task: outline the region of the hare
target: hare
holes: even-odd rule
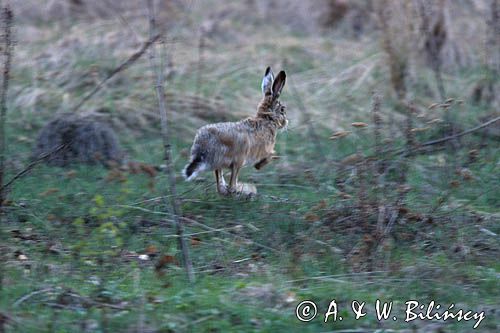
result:
[[[217,190],[218,194],[225,194],[244,191],[245,184],[238,185],[238,174],[241,168],[248,165],[253,165],[258,171],[273,159],[276,137],[278,130],[286,128],[288,124],[285,106],[278,100],[286,80],[286,75],[284,71],[279,72],[275,79],[271,68],[267,67],[261,85],[263,97],[258,107],[256,116],[236,122],[230,122],[211,124],[201,127],[197,132],[191,150],[191,159],[184,169],[183,174],[186,180],[189,181],[196,177],[200,171],[214,170]],[[228,188],[226,185],[223,174],[223,169],[231,169],[231,175]],[[255,186],[251,192],[256,192]]]

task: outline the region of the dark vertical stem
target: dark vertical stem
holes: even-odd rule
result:
[[[12,46],[11,31],[13,19],[13,14],[8,4],[2,9],[3,37],[3,77],[0,95],[0,188],[3,185],[5,176],[5,165],[6,143],[6,139],[5,126],[7,110],[7,94],[9,86],[11,62],[12,56]],[[0,210],[5,199],[5,192],[3,189],[0,193]]]
[[[491,0],[490,7],[490,11],[491,15],[487,21],[486,48],[485,66],[486,76],[486,87],[483,88],[488,90],[486,100],[489,103],[494,103],[496,98],[498,98],[497,93],[495,95],[496,87],[499,83],[500,69],[500,0]]]
[[[446,38],[444,10],[444,3],[442,0],[438,3],[439,8],[438,12],[430,13],[426,8],[429,4],[421,0],[418,2],[420,14],[422,21],[422,25],[421,27],[426,39],[426,45],[428,60],[433,71],[436,81],[439,94],[442,101],[446,100],[446,93],[442,77],[442,68],[441,49]],[[431,18],[436,16],[435,23],[431,25]]]
[[[500,0],[491,0],[491,4],[490,8],[491,16],[489,22],[489,27],[488,40],[487,44],[490,50],[487,53],[489,56],[490,67],[493,72],[491,76],[498,80],[498,76],[500,72]]]
[[[166,201],[166,206],[170,208],[172,215],[178,238],[179,245],[182,255],[183,261],[189,281],[194,282],[195,278],[191,260],[187,243],[184,236],[184,232],[181,217],[181,210],[177,195],[175,177],[171,154],[171,147],[168,126],[168,121],[166,109],[166,104],[163,84],[164,80],[164,74],[162,69],[157,66],[156,59],[156,47],[153,45],[150,52],[150,62],[152,70],[156,76],[156,80],[155,89],[157,97],[161,121],[161,129],[164,151],[164,157],[166,165],[165,171],[166,171],[169,184],[170,193],[169,200],[171,202]],[[155,12],[153,0],[147,0],[149,18],[150,36],[154,36],[156,31]]]
[[[376,92],[374,92],[372,102],[372,114],[374,126],[374,133],[375,155],[382,160],[380,160],[377,167],[377,171],[379,174],[384,172],[384,166],[385,162],[382,158],[383,154],[382,139],[382,118],[380,114],[380,95]]]
[[[402,162],[400,169],[400,184],[406,183],[407,170],[409,166],[409,160],[411,156],[413,150],[415,146],[415,136],[413,131],[414,123],[414,115],[416,112],[415,107],[412,100],[405,107],[407,112],[405,133],[406,141],[406,152]]]
[[[389,68],[391,84],[399,100],[403,100],[406,98],[407,90],[406,81],[408,69],[408,60],[406,55],[401,53],[401,52],[394,42],[393,37],[395,33],[393,27],[389,24],[391,15],[394,15],[390,12],[392,4],[385,0],[381,0],[376,2],[375,11],[381,30],[381,45],[387,56]]]
[[[0,292],[3,288],[3,282],[5,251],[2,245],[4,236],[2,228],[3,224],[3,211],[2,211],[6,190],[3,186],[5,175],[6,134],[5,132],[5,128],[7,109],[7,94],[9,86],[10,72],[13,46],[11,33],[13,20],[13,13],[8,4],[2,9],[1,16],[1,20],[3,24],[3,50],[2,54],[3,58],[3,77],[0,95],[0,241]],[[3,323],[0,323],[0,330],[3,330]]]
[[[205,38],[205,33],[204,29],[201,29],[198,48],[198,65],[197,72],[196,85],[195,96],[199,96],[201,91],[202,75],[203,75],[204,65],[204,60]]]
[[[373,135],[374,139],[375,151],[375,158],[372,164],[372,175],[371,179],[374,195],[374,199],[376,202],[377,207],[379,199],[381,190],[384,186],[382,174],[384,173],[385,167],[386,162],[383,150],[382,142],[382,119],[380,113],[380,96],[377,92],[373,92],[372,103],[372,115],[374,127]]]

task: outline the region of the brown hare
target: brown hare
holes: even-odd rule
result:
[[[224,194],[244,191],[245,186],[238,183],[238,174],[241,168],[248,165],[252,165],[258,170],[270,162],[273,157],[277,131],[286,127],[288,123],[285,106],[278,100],[286,80],[286,75],[283,70],[275,77],[269,66],[265,72],[261,87],[264,95],[258,107],[256,116],[236,122],[230,122],[211,124],[201,127],[197,132],[191,150],[191,157],[190,162],[183,170],[184,177],[189,181],[196,177],[200,171],[213,170],[215,174],[217,190],[219,194]],[[223,174],[223,169],[231,169],[231,175],[228,188],[226,185]],[[256,193],[255,186],[250,191]]]

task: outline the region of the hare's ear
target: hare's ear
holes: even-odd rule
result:
[[[285,84],[286,78],[286,74],[284,71],[280,71],[273,83],[272,91],[273,95],[273,98],[276,99],[280,96],[282,90]]]
[[[274,75],[270,67],[267,67],[267,68],[264,75],[261,86],[262,92],[264,95],[273,93],[272,92],[271,89],[274,79]]]

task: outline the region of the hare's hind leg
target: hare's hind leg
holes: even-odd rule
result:
[[[238,191],[237,190],[237,178],[239,173],[240,167],[235,165],[234,162],[231,166],[231,174],[229,186],[229,191],[234,192]]]
[[[227,194],[225,179],[224,180],[223,172],[221,169],[217,169],[213,172],[215,173],[217,192],[220,194]]]

